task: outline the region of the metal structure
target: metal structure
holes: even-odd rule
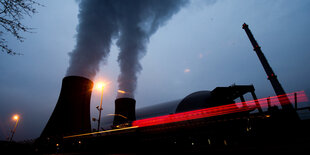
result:
[[[67,153],[76,153],[78,152],[86,154],[90,153],[115,154],[128,154],[171,153],[169,154],[183,153],[192,154],[197,152],[202,153],[222,151],[233,151],[238,152],[242,150],[246,152],[259,148],[267,149],[271,151],[286,148],[292,144],[304,144],[293,149],[307,150],[309,145],[308,139],[304,139],[303,133],[308,133],[308,121],[304,123],[300,121],[287,121],[282,115],[281,110],[268,106],[271,105],[280,105],[276,98],[282,99],[282,96],[276,96],[257,99],[255,94],[253,85],[233,85],[228,87],[218,87],[211,91],[200,91],[190,94],[183,99],[145,108],[135,111],[135,100],[131,98],[120,98],[115,101],[115,111],[113,125],[111,129],[95,132],[87,132],[62,136],[54,140],[46,141],[43,145],[39,146],[39,152],[46,153],[60,152]],[[303,92],[297,92],[286,94],[289,100],[298,98],[298,102],[307,102],[307,98]],[[253,100],[249,100],[245,101],[244,95],[251,93]],[[239,98],[241,102],[237,102]],[[260,111],[263,107],[264,111]]]
[[[276,95],[281,96],[282,94],[283,98],[280,102],[283,110],[290,111],[294,111],[294,109],[292,105],[290,104],[284,104],[288,101],[289,101],[285,94],[286,94],[283,88],[278,80],[276,75],[269,64],[266,58],[261,50],[261,48],[258,44],[248,26],[245,22],[242,26],[242,27],[245,31],[260,61],[267,75],[267,77],[271,84],[276,94]]]
[[[303,123],[300,121],[289,121],[282,115],[281,110],[268,105],[281,105],[277,99],[283,99],[279,96],[256,99],[253,85],[233,85],[228,87],[218,87],[211,91],[200,91],[190,94],[181,100],[172,101],[158,106],[153,106],[137,110],[136,120],[132,121],[133,111],[133,99],[126,99],[122,98],[116,100],[116,108],[114,120],[114,128],[101,131],[65,136],[61,139],[62,147],[68,153],[78,150],[89,153],[116,154],[183,154],[193,154],[197,153],[206,154],[210,152],[247,152],[262,150],[269,152],[288,149],[293,150],[308,150],[309,142],[303,133],[308,133],[309,127],[308,125],[309,121]],[[308,101],[303,91],[286,94],[290,101],[296,97],[300,103]],[[247,93],[252,93],[253,100],[244,100]],[[259,113],[259,108],[263,108],[265,110]],[[236,102],[239,98],[241,102]],[[294,144],[303,144],[298,146]],[[101,146],[105,146],[103,150]]]
[[[244,95],[250,93],[253,99],[255,105],[255,109],[257,109],[259,113],[262,113],[262,109],[258,101],[255,93],[255,89],[253,85],[233,85],[228,87],[217,87],[211,91],[200,91],[190,94],[181,100],[177,100],[163,103],[156,105],[151,106],[138,109],[136,113],[137,119],[140,119],[159,116],[179,113],[206,108],[214,107],[219,106],[235,103],[235,101],[238,97],[242,102],[245,102]],[[247,105],[242,105],[245,106]]]
[[[103,88],[100,89],[102,89],[101,92],[101,96],[100,105],[98,109],[99,113],[98,120],[97,131],[100,131],[100,125],[101,119],[101,115],[103,108],[102,108],[103,94]]]

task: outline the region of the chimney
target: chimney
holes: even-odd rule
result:
[[[278,80],[276,75],[273,71],[266,58],[257,42],[254,37],[251,31],[246,23],[245,22],[242,26],[242,27],[245,31],[260,61],[267,75],[267,78],[270,82],[274,90],[277,95],[283,111],[289,113],[289,115],[285,114],[286,119],[299,120],[299,117],[289,100],[282,86]]]
[[[119,98],[115,100],[115,112],[113,124],[114,126],[123,125],[127,125],[124,123],[128,123],[135,120],[136,119],[135,110],[135,106],[136,102],[135,99],[131,98]]]
[[[40,138],[49,137],[54,137],[66,135],[76,134],[89,132],[91,131],[90,116],[90,100],[93,86],[93,82],[87,78],[76,76],[66,76],[62,82],[62,86],[58,101],[52,114],[40,137]]]

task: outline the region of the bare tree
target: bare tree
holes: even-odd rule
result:
[[[12,35],[18,40],[23,43],[24,39],[20,34],[20,32],[31,32],[31,28],[28,27],[21,22],[24,18],[26,16],[31,16],[37,12],[34,6],[43,6],[34,0],[0,0],[0,48],[2,52],[6,52],[8,54],[13,55],[20,54],[15,52],[10,48],[9,48],[7,44],[7,40],[3,37],[6,32],[7,32]]]

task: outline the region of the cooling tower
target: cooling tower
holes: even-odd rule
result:
[[[115,112],[113,124],[114,126],[130,122],[130,121],[134,121],[136,119],[135,110],[135,106],[136,102],[135,99],[129,98],[119,98],[115,100]]]
[[[93,82],[90,80],[82,77],[76,76],[69,76],[64,78],[62,82],[62,86],[58,101],[52,114],[40,137],[42,138],[46,137],[50,137],[68,135],[82,133],[91,132],[90,115],[90,100],[93,86]]]

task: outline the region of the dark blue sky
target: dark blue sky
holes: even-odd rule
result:
[[[258,59],[244,31],[241,27],[244,22],[248,24],[287,93],[302,90],[310,91],[310,53],[309,49],[310,35],[310,1],[302,0],[234,0],[208,1],[198,0],[185,7],[162,27],[151,37],[146,55],[141,61],[143,69],[138,77],[138,85],[135,97],[137,101],[137,107],[141,107],[181,98],[193,92],[201,90],[211,90],[219,86],[228,86],[232,84],[253,84],[256,89],[256,93],[259,98],[270,96],[274,96],[274,92]],[[27,39],[22,43],[7,35],[10,47],[24,55],[20,56],[11,56],[0,52],[0,140],[4,140],[14,122],[10,119],[15,112],[22,116],[15,136],[16,140],[35,138],[39,136],[50,116],[57,101],[61,86],[62,79],[65,75],[69,62],[68,53],[72,51],[75,45],[76,27],[78,23],[78,6],[74,0],[55,0],[42,2],[46,6],[38,8],[39,13],[30,18],[25,19],[26,25],[35,28],[34,33],[22,35]],[[105,91],[103,103],[104,115],[114,112],[114,102],[117,92],[117,77],[119,73],[119,68],[116,60],[119,52],[118,48],[113,44],[107,64],[101,64],[100,71],[95,78],[95,82],[102,80],[110,82]],[[92,96],[91,107],[91,117],[97,117],[97,112],[95,108],[100,102],[100,92],[94,91]]]

